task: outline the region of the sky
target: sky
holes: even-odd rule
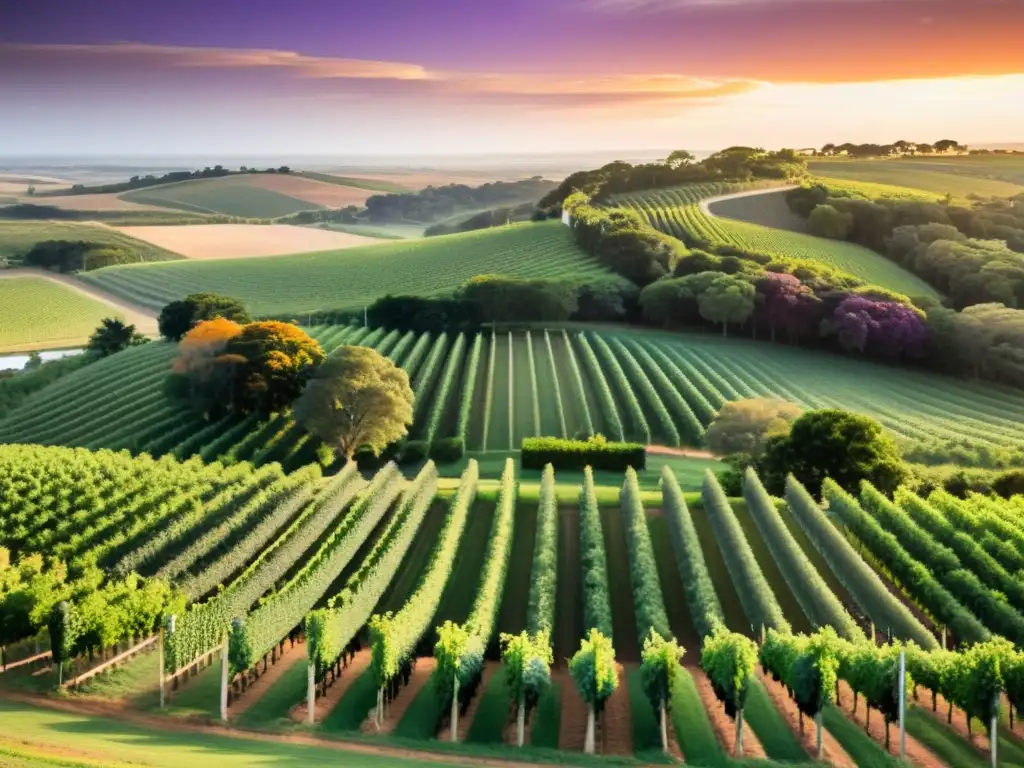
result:
[[[287,0],[89,0],[0,1],[0,150],[3,155],[335,154],[344,156],[555,152],[663,148],[715,149],[734,144],[803,148],[826,143],[957,140],[973,144],[1024,141],[1024,0]]]

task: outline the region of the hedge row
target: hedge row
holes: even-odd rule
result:
[[[588,466],[594,469],[616,471],[625,471],[629,466],[639,471],[646,467],[646,449],[642,444],[610,442],[601,439],[573,440],[545,437],[545,438],[525,438],[522,444],[521,467],[532,469],[542,469],[548,464],[552,464],[555,469],[580,470]]]

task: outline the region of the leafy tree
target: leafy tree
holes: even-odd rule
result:
[[[849,351],[855,350],[889,359],[897,359],[901,357],[920,357],[926,347],[929,331],[921,312],[904,304],[890,301],[876,301],[859,296],[851,296],[841,302],[834,312],[830,325],[842,346]]]
[[[234,377],[234,408],[243,412],[256,412],[266,415],[281,411],[295,400],[324,358],[320,345],[297,326],[284,322],[267,321],[248,324],[227,343],[225,353],[240,358]]]
[[[58,685],[62,683],[64,663],[74,657],[74,649],[81,631],[79,619],[75,611],[68,601],[62,601],[54,607],[48,623],[52,658],[58,664],[59,678]]]
[[[908,471],[891,439],[884,434],[880,425],[868,417],[840,410],[828,409],[807,412],[794,421],[787,436],[768,438],[763,455],[756,463],[759,475],[770,492],[780,496],[784,492],[786,475],[790,473],[815,496],[819,494],[823,480],[829,476],[843,488],[855,493],[859,491],[861,481],[866,480],[884,493],[892,493],[906,478]]]
[[[673,639],[667,640],[657,633],[652,626],[648,636],[644,639],[641,660],[641,676],[643,688],[659,719],[663,752],[668,753],[667,713],[671,705],[673,689],[676,683],[680,662],[686,651]]]
[[[87,348],[102,358],[114,354],[130,347],[143,344],[149,341],[145,336],[137,332],[134,325],[129,325],[117,318],[105,318],[90,337]]]
[[[242,332],[242,326],[228,319],[220,318],[199,323],[185,334],[178,346],[178,356],[172,363],[172,390],[188,398],[193,407],[204,414],[213,415],[234,409],[234,379],[238,365],[244,361],[239,356],[226,354],[227,344]]]
[[[561,280],[525,280],[503,275],[479,275],[472,278],[460,291],[461,298],[480,308],[483,320],[501,322],[528,321],[566,321],[578,310],[577,289],[574,284]]]
[[[690,165],[696,161],[695,156],[686,150],[675,150],[668,155],[665,161],[665,165],[674,170],[682,166]]]
[[[740,454],[757,458],[762,452],[766,439],[788,434],[791,424],[803,412],[799,405],[784,400],[764,398],[752,398],[745,400],[726,402],[707,429],[706,438],[709,449],[718,454],[725,456]]]
[[[172,302],[164,307],[158,319],[159,329],[162,336],[169,340],[178,341],[193,328],[201,322],[221,318],[244,324],[251,322],[251,318],[242,304],[236,299],[212,293],[189,294],[185,299]]]
[[[723,336],[727,336],[727,327],[730,322],[739,323],[745,322],[753,312],[755,301],[755,287],[750,281],[740,277],[722,275],[710,284],[698,297],[700,315],[709,321],[722,324]]]
[[[550,685],[550,666],[553,662],[550,638],[547,631],[542,631],[534,635],[524,632],[518,635],[503,634],[499,637],[502,648],[502,659],[512,699],[517,708],[517,745],[522,748],[524,741],[526,712],[534,707],[542,694]]]
[[[704,641],[701,658],[701,667],[707,675],[717,696],[723,702],[727,716],[736,720],[735,755],[742,756],[743,711],[758,657],[757,647],[748,637],[722,629]]]
[[[404,437],[413,420],[414,398],[407,373],[386,357],[367,347],[343,346],[333,352],[316,371],[295,404],[295,418],[326,443],[336,447],[349,461],[359,448],[368,447],[376,456],[390,444]]]
[[[604,636],[596,629],[592,628],[586,637],[581,640],[581,646],[569,663],[569,671],[582,697],[588,706],[588,717],[584,751],[588,754],[595,754],[595,730],[597,713],[603,709],[604,703],[618,686],[618,674],[611,639]]]
[[[807,220],[807,230],[810,234],[835,240],[848,240],[853,226],[853,216],[848,213],[842,213],[832,206],[827,204],[822,204],[815,207],[811,212]]]

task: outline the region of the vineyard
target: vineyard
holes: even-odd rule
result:
[[[966,198],[972,194],[986,196],[1011,197],[1024,191],[1024,161],[1018,156],[932,157],[903,158],[896,160],[848,160],[832,158],[810,158],[809,163],[810,171],[819,176],[859,182],[910,187],[940,195],[950,194],[959,198]]]
[[[567,229],[556,222],[518,225],[414,241],[400,241],[343,250],[235,261],[216,261],[106,268],[82,276],[86,281],[134,303],[158,310],[169,302],[200,290],[218,292],[238,298],[255,315],[291,315],[300,320],[318,312],[362,308],[385,294],[432,295],[450,293],[478,274],[499,273],[525,278],[584,278],[611,274],[579,250]]]
[[[708,212],[705,201],[717,197],[751,189],[750,185],[722,184],[699,184],[613,196],[615,205],[635,210],[654,227],[687,243],[704,243],[733,246],[750,251],[788,258],[794,258],[820,262],[849,273],[866,281],[907,295],[937,297],[935,290],[922,280],[874,251],[852,243],[827,240],[802,233],[748,222],[716,217]]]
[[[34,277],[19,277],[7,279],[0,277],[0,305],[5,310],[0,322],[0,353],[22,349],[33,350],[65,346],[70,347],[84,343],[104,317],[116,316],[116,312],[109,307],[74,290],[47,279]]]
[[[327,477],[314,465],[286,475],[278,465],[221,464],[76,449],[9,445],[0,449],[0,604],[5,664],[0,690],[39,690],[102,663],[108,651],[157,634],[162,656],[143,650],[118,671],[133,707],[162,711],[154,695],[163,678],[166,714],[220,718],[254,729],[300,722],[325,735],[362,731],[382,739],[459,741],[469,749],[521,744],[534,756],[584,750],[662,763],[663,751],[697,765],[728,765],[730,754],[799,762],[823,755],[835,765],[894,765],[898,654],[905,651],[908,676],[907,750],[913,761],[940,759],[951,746],[981,766],[990,746],[986,730],[999,694],[1014,708],[1024,699],[1020,684],[1024,600],[1015,574],[1024,564],[1024,505],[1019,501],[899,493],[888,499],[867,484],[854,496],[826,481],[822,505],[793,480],[783,501],[768,497],[753,471],[744,480],[744,499],[729,499],[710,472],[700,494],[685,494],[667,467],[657,494],[642,493],[630,469],[613,501],[586,475],[572,502],[563,501],[556,472],[545,470],[537,498],[519,498],[516,467],[507,461],[495,495],[480,494],[480,467],[471,460],[454,490],[441,492],[432,462],[407,478],[391,463],[365,479],[352,464]],[[996,725],[1002,766],[1024,761],[1024,743],[1008,722]],[[41,645],[52,650],[53,660],[18,663]],[[798,711],[816,722],[813,732],[797,726]]]
[[[347,326],[315,326],[309,330],[328,352],[343,344],[373,347],[408,371],[417,401],[410,439],[428,450],[445,441],[460,440],[471,456],[516,451],[525,437],[596,435],[671,446],[700,446],[706,426],[724,402],[753,397],[778,397],[812,408],[843,408],[877,418],[897,439],[967,442],[980,447],[1020,444],[1024,407],[1016,394],[998,387],[876,365],[795,348],[699,334],[558,329],[525,332],[434,335]],[[0,423],[0,442],[124,449],[183,460],[196,455],[206,461],[280,463],[288,472],[318,460],[320,443],[284,413],[263,422],[248,416],[206,422],[165,393],[164,382],[176,350],[173,344],[151,343],[84,367],[34,394]]]

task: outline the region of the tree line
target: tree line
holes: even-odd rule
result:
[[[70,188],[31,193],[37,197],[116,193],[191,180],[212,178],[251,173],[291,173],[290,167],[285,165],[275,168],[256,169],[243,166],[237,171],[230,170],[219,164],[212,167],[208,166],[200,170],[190,171],[174,171],[158,176],[151,174],[143,176],[136,175],[124,182],[94,185],[75,184]]]

